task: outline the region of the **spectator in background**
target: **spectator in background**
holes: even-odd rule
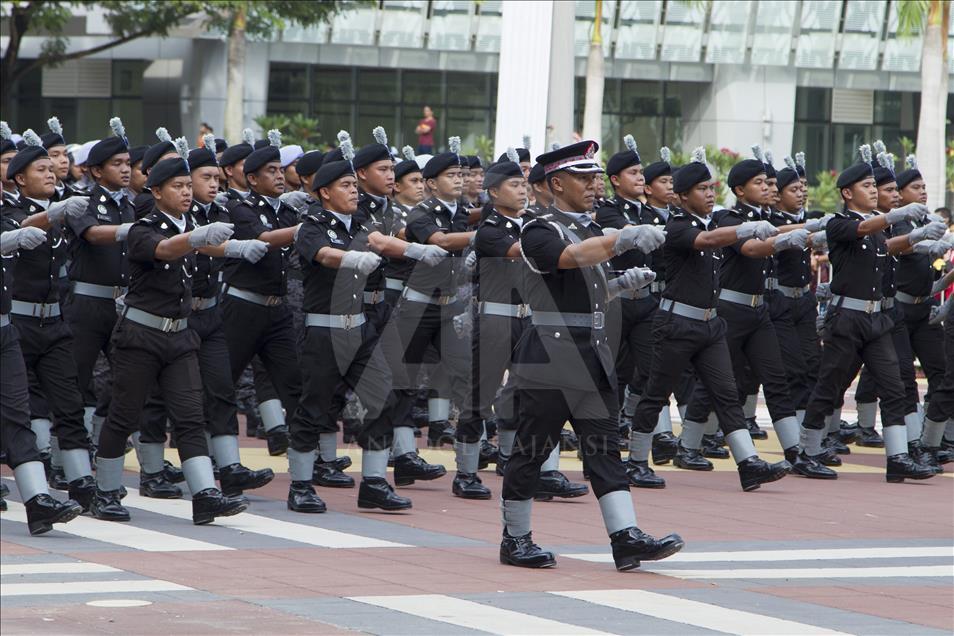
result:
[[[207,122],[201,122],[196,147],[200,148],[204,147],[204,143],[203,136],[207,134],[215,134],[213,129]]]
[[[946,207],[940,207],[936,209],[935,208],[934,213],[943,219],[946,224],[950,227],[954,224],[952,221],[952,217],[951,210]]]
[[[418,123],[414,131],[418,136],[418,141],[417,154],[432,154],[434,147],[434,133],[436,129],[437,123],[432,110],[428,105],[423,106],[423,117]]]

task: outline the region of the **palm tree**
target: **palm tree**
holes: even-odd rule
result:
[[[947,55],[947,46],[951,6],[950,0],[898,0],[898,33],[903,36],[911,36],[917,33],[923,33],[921,68],[921,99],[916,150],[919,168],[927,186],[929,204],[939,206],[944,204],[945,171],[946,109],[949,79]]]
[[[602,118],[604,87],[605,78],[603,45],[601,33],[602,17],[602,0],[595,0],[595,7],[593,23],[586,66],[586,82],[583,124],[582,134],[585,139],[593,139],[602,145]]]

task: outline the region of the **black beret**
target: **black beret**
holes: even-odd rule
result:
[[[607,164],[606,174],[610,176],[619,174],[623,170],[634,165],[641,164],[640,158],[637,152],[627,149],[627,150],[619,152],[611,156]]]
[[[482,169],[483,167],[482,162],[479,156],[475,155],[471,155],[466,157],[467,159],[468,165],[471,170],[477,168]],[[529,158],[529,152],[528,155]]]
[[[255,140],[253,146],[253,150],[258,150],[266,147],[271,145],[268,139],[268,138]]]
[[[796,163],[796,171],[797,173],[799,178],[806,178],[806,174],[804,166],[799,163]]]
[[[231,166],[248,157],[253,151],[252,145],[243,142],[230,146],[224,150],[219,161],[220,166]]]
[[[585,140],[562,147],[540,155],[536,159],[537,163],[541,164],[546,175],[563,170],[576,173],[595,173],[603,171],[595,157],[595,153],[599,150],[599,145],[593,140]]]
[[[123,137],[111,136],[98,142],[91,148],[87,157],[86,165],[90,167],[101,165],[117,154],[126,153],[129,149],[127,140]]]
[[[66,145],[66,142],[62,134],[52,132],[48,132],[41,137],[43,147],[47,149],[57,146]]]
[[[792,183],[798,181],[799,178],[796,170],[787,167],[777,172],[777,185],[779,192]]]
[[[897,178],[893,170],[889,168],[879,165],[874,168],[873,172],[877,187],[891,182],[895,182]]]
[[[508,179],[516,177],[523,177],[523,173],[519,164],[512,161],[499,161],[491,166],[485,171],[483,179],[483,188],[488,189],[496,186]]]
[[[16,148],[19,152],[26,148],[27,145],[25,141],[21,138],[20,140],[16,142]]]
[[[687,192],[692,188],[699,183],[710,180],[712,176],[706,164],[698,161],[692,161],[673,172],[673,189],[675,193],[679,194]]]
[[[243,170],[246,175],[255,172],[270,162],[280,162],[281,158],[278,146],[267,145],[254,151],[246,157]]]
[[[4,138],[0,144],[0,154],[6,154],[9,152],[16,152],[17,150],[16,144],[10,139]]]
[[[163,155],[175,152],[175,147],[171,141],[162,141],[149,147],[145,152],[142,159],[142,164],[140,169],[143,174],[147,174],[150,169],[155,165]]]
[[[425,179],[435,178],[443,172],[453,167],[467,166],[466,161],[458,154],[451,152],[445,152],[434,156],[428,160],[423,169],[422,174]]]
[[[763,164],[765,173],[767,178],[777,178],[777,171],[771,163],[765,162]]]
[[[341,178],[349,175],[354,176],[354,169],[349,161],[342,160],[324,163],[317,172],[313,180],[312,188],[316,193],[318,189],[329,185]]]
[[[896,179],[899,190],[904,188],[914,181],[924,178],[917,167],[913,168],[909,168],[897,174],[897,178]]]
[[[744,186],[749,180],[761,174],[766,174],[766,165],[761,161],[757,159],[745,159],[736,164],[731,168],[727,178],[727,183],[730,189],[740,186]]]
[[[23,149],[19,150],[9,163],[7,170],[7,179],[13,181],[15,176],[27,168],[33,162],[41,158],[46,158],[49,156],[47,150],[41,145],[25,145]]]
[[[395,180],[397,181],[410,174],[415,173],[421,173],[421,168],[415,160],[403,160],[395,166]]]
[[[203,147],[194,149],[189,152],[188,159],[189,169],[192,170],[207,166],[218,167],[218,163],[214,152],[207,148]]]
[[[645,183],[648,185],[654,180],[662,176],[672,175],[673,169],[671,163],[664,161],[658,161],[647,166],[644,170]]]
[[[519,158],[519,162],[530,162],[531,160],[530,151],[525,148],[515,148]],[[506,151],[498,157],[497,162],[508,162],[509,160]]]
[[[324,155],[322,162],[322,165],[336,161],[343,161],[344,159],[342,151],[340,147],[333,149]]]
[[[352,161],[355,170],[368,166],[378,161],[389,160],[394,160],[388,147],[379,143],[373,143],[361,148],[356,152]]]
[[[306,177],[316,173],[323,163],[324,153],[317,150],[307,152],[300,157],[296,165],[296,171],[300,177]]]
[[[138,162],[143,160],[145,153],[149,147],[148,145],[141,145],[129,149],[130,159],[130,165],[133,166]]]
[[[178,156],[160,161],[150,170],[146,183],[146,188],[158,187],[170,179],[181,176],[188,176],[190,172],[189,162]]]
[[[842,171],[837,180],[836,185],[838,189],[847,188],[854,184],[867,178],[871,178],[874,176],[872,166],[868,163],[864,162],[860,162],[849,167]]]
[[[545,175],[543,167],[541,163],[535,163],[531,169],[528,176],[528,183],[532,184],[537,183],[542,183],[545,179]]]
[[[215,138],[215,152],[217,153],[224,152],[229,146],[226,140],[221,138]]]

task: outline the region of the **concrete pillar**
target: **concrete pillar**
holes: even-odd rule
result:
[[[548,103],[547,108],[547,130],[546,147],[541,150],[548,150],[551,143],[556,142],[565,145],[571,143],[574,130],[575,79],[573,70],[575,65],[574,48],[571,43],[574,42],[575,2],[555,2],[554,6],[551,36]]]

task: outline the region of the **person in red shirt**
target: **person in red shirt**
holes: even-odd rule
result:
[[[417,154],[432,154],[434,149],[434,132],[437,125],[437,121],[434,117],[432,109],[426,105],[423,108],[423,117],[418,123],[414,131],[418,136],[418,141]]]

